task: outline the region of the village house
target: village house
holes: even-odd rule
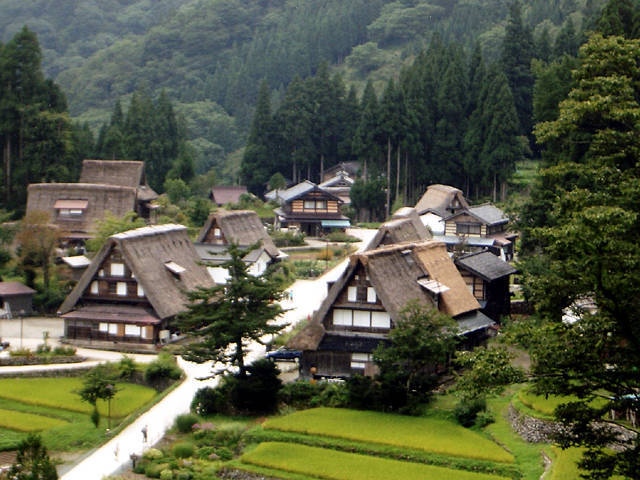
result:
[[[216,206],[221,207],[228,204],[238,204],[242,195],[248,193],[247,186],[213,186],[210,191],[209,198]]]
[[[498,321],[503,317],[509,315],[511,311],[510,277],[518,270],[497,256],[488,251],[481,251],[457,257],[454,261],[468,287],[480,304],[484,313],[491,318]]]
[[[194,245],[199,256],[206,265],[216,283],[225,283],[228,276],[227,270],[219,265],[231,259],[227,251],[230,245],[234,244],[243,250],[249,250],[243,258],[248,267],[248,271],[251,275],[258,276],[271,264],[288,256],[277,248],[259,218],[256,212],[248,210],[219,210],[210,215],[200,232]]]
[[[339,197],[324,190],[312,182],[306,180],[288,189],[275,191],[274,199],[281,206],[274,211],[275,215],[274,228],[290,228],[302,231],[305,235],[316,236],[333,228],[346,228],[350,226],[350,220],[340,212],[343,202]]]
[[[386,246],[351,256],[349,264],[342,276],[329,287],[328,295],[307,326],[289,342],[288,347],[302,352],[300,367],[303,376],[336,377],[348,377],[355,374],[375,375],[377,369],[373,361],[373,352],[380,343],[386,341],[389,331],[396,326],[404,308],[411,302],[429,308],[435,308],[457,320],[459,332],[464,338],[464,346],[470,348],[483,342],[492,334],[495,322],[479,311],[481,306],[471,293],[454,264],[443,243],[431,240],[423,242]]]
[[[402,207],[395,212],[390,220],[380,225],[374,237],[366,248],[366,250],[372,250],[384,245],[394,245],[409,242],[419,242],[432,239],[432,234],[421,221],[415,209],[411,207]]]
[[[514,244],[517,237],[516,233],[508,231],[509,219],[502,210],[491,204],[486,204],[471,206],[464,197],[461,190],[447,185],[434,184],[429,186],[424,194],[417,203],[415,208],[422,221],[430,230],[435,238],[446,243],[450,252],[465,253],[488,250],[506,261],[512,260],[514,255]]]
[[[77,345],[124,350],[147,350],[170,341],[173,329],[172,320],[186,309],[187,292],[199,287],[213,287],[214,283],[198,256],[187,234],[187,228],[181,225],[169,224],[138,228],[111,236],[104,244],[60,308],[58,313],[64,321],[65,341]]]
[[[327,179],[317,186],[323,190],[339,198],[343,203],[343,205],[351,205],[350,194],[351,188],[354,183],[354,179],[344,170],[339,170],[334,176]]]
[[[461,190],[451,186],[439,184],[429,185],[426,191],[416,204],[415,209],[425,226],[427,226],[433,235],[444,235],[445,231],[444,219],[460,211],[470,207]]]
[[[30,184],[28,189],[27,212],[38,211],[48,212],[52,223],[59,227],[63,237],[69,244],[83,244],[85,240],[92,237],[97,222],[103,219],[108,212],[119,218],[132,211],[136,213],[142,218],[149,219],[153,209],[151,203],[158,196],[146,183],[144,171],[144,162],[121,160],[83,160],[79,183],[56,183]]]
[[[0,318],[18,318],[24,316],[30,316],[33,312],[33,297],[36,292],[35,290],[19,282],[13,281],[7,282],[0,282]]]
[[[337,176],[342,172],[343,172],[351,178],[353,179],[361,177],[365,172],[361,172],[361,162],[357,161],[348,161],[344,162],[340,162],[337,164],[325,169],[324,170],[321,177],[321,183],[326,182]]]

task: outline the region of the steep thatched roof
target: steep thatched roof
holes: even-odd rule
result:
[[[415,209],[410,207],[403,207],[396,212],[391,219],[380,226],[376,234],[367,247],[367,250],[372,250],[384,245],[400,244],[410,242],[419,242],[431,239],[432,235],[421,221]]]
[[[422,215],[428,212],[432,212],[444,218],[448,216],[462,208],[468,208],[469,205],[460,189],[451,186],[439,184],[433,184],[428,187],[426,191],[416,204],[415,208],[418,214]]]
[[[187,228],[181,225],[169,224],[144,227],[114,235],[108,239],[60,308],[60,313],[64,314],[75,308],[99,270],[114,248],[119,249],[125,264],[131,271],[144,290],[145,296],[160,319],[171,317],[185,310],[187,300],[186,293],[198,287],[210,287],[214,285],[212,280],[205,267],[201,264],[198,256],[187,234]]]
[[[348,266],[342,275],[330,288],[328,294],[311,322],[288,343],[290,347],[302,350],[316,350],[327,332],[324,326],[326,320],[340,293],[347,287],[358,270],[363,269],[384,308],[389,314],[393,324],[397,321],[406,305],[412,301],[427,307],[435,308],[436,304],[433,285],[438,286],[438,309],[451,317],[468,316],[480,309],[480,305],[470,292],[447,252],[444,243],[429,240],[424,242],[385,246],[358,254],[352,255]]]
[[[82,168],[79,183],[85,183],[111,185],[116,185],[130,187],[136,187],[146,184],[144,169],[144,162],[140,161],[122,160],[97,160],[85,159],[82,164]]]
[[[225,205],[229,203],[238,203],[242,194],[248,193],[247,186],[215,186],[211,188],[209,197],[212,201],[214,203],[219,206]]]
[[[234,243],[242,247],[249,246],[259,242],[261,243],[263,249],[273,258],[277,258],[280,254],[280,252],[265,229],[256,212],[249,210],[220,210],[210,215],[200,232],[196,241],[198,243],[208,243],[212,229],[216,228],[220,229],[226,244]]]
[[[431,242],[426,242],[416,245],[414,250],[416,255],[423,267],[429,278],[449,288],[440,295],[440,310],[453,317],[479,309],[480,305],[468,288],[448,253],[445,244],[440,242],[433,241]]]
[[[143,202],[147,202],[157,198],[158,194],[147,185],[144,167],[144,162],[140,161],[126,160],[99,160],[85,159],[83,162],[79,183],[110,185],[129,187],[135,187],[137,190],[137,200]]]
[[[44,184],[32,184],[28,186],[27,212],[36,211],[44,211],[49,213],[51,220],[65,232],[76,232],[88,235],[94,228],[95,222],[104,218],[105,214],[109,212],[118,217],[122,217],[128,212],[136,210],[136,187],[76,183],[46,183]],[[82,201],[83,215],[72,219],[60,218],[57,214],[56,202],[64,202],[67,201]]]

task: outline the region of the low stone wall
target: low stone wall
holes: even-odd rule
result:
[[[561,426],[555,422],[543,420],[525,415],[518,411],[513,405],[509,405],[508,419],[514,431],[522,438],[526,441],[532,443],[548,443],[552,441],[552,437],[561,431]]]
[[[563,426],[556,422],[539,419],[525,415],[518,411],[513,405],[509,405],[508,419],[514,431],[522,438],[526,441],[532,443],[552,443],[554,437],[563,432]],[[626,447],[637,435],[637,433],[621,425],[615,423],[602,421],[597,425],[614,432],[617,439],[616,443],[608,446],[614,450],[620,450]]]
[[[36,355],[20,355],[16,356],[11,356],[4,358],[0,358],[0,366],[24,366],[37,365],[60,364],[80,363],[86,361],[85,357],[75,355],[57,356],[49,356],[43,357]]]

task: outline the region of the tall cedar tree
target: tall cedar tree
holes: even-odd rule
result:
[[[195,339],[184,348],[185,359],[201,363],[211,360],[222,363],[230,367],[237,367],[239,376],[246,377],[246,350],[249,341],[262,343],[265,336],[272,336],[281,331],[286,325],[276,323],[277,318],[284,312],[278,301],[282,298],[283,293],[279,283],[268,272],[260,276],[253,276],[248,273],[243,257],[245,253],[235,245],[231,245],[228,250],[231,260],[221,265],[228,269],[229,277],[226,284],[222,284],[209,288],[199,288],[188,293],[189,302],[187,311],[179,318],[179,326],[182,332]]]
[[[277,140],[281,146],[280,150],[283,157],[281,161],[283,166],[279,167],[279,172],[286,176],[291,172],[291,178],[294,183],[299,183],[303,178],[301,172],[302,168],[314,156],[315,148],[312,142],[311,131],[314,117],[311,108],[312,103],[304,83],[300,77],[295,77],[287,89],[283,100],[275,115],[274,125],[279,127]],[[256,113],[255,122],[259,121]]]
[[[66,99],[56,84],[44,77],[41,68],[42,53],[35,33],[25,27],[4,46],[0,45],[0,146],[2,150],[2,192],[1,205],[10,209],[22,210],[26,202],[26,189],[29,182],[68,181],[74,176],[79,160],[74,157],[71,142],[72,126],[67,113]]]
[[[273,172],[272,163],[274,158],[271,148],[273,137],[273,122],[271,114],[271,97],[269,87],[266,81],[262,81],[260,87],[254,116],[241,165],[241,179],[251,193],[261,196],[264,192],[265,186]]]
[[[513,95],[519,121],[519,125],[521,134],[527,136],[533,145],[532,128],[532,102],[534,78],[531,69],[531,61],[533,57],[533,38],[530,29],[523,24],[520,1],[514,0],[510,7],[510,15],[503,42],[501,61]]]
[[[575,74],[575,87],[561,104],[558,119],[537,125],[535,133],[546,149],[546,163],[530,202],[544,200],[542,207],[536,204],[523,211],[525,234],[533,239],[528,246],[535,247],[523,262],[527,290],[544,324],[530,340],[537,388],[543,393],[574,395],[576,400],[557,407],[556,416],[567,428],[559,439],[562,447],[579,446],[587,448],[580,466],[594,478],[609,478],[616,475],[640,479],[640,438],[622,439],[601,420],[609,412],[638,407],[640,386],[640,247],[640,221],[636,209],[640,198],[640,127],[637,121],[640,116],[640,41],[596,34],[580,50],[580,65]],[[574,322],[562,322],[562,313],[569,307],[580,318]],[[591,314],[579,308],[586,301],[593,302],[597,310]],[[622,448],[610,449],[612,443]]]

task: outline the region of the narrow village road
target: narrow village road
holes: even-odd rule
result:
[[[140,455],[160,440],[178,415],[189,412],[190,403],[197,390],[206,386],[216,386],[217,378],[200,379],[211,376],[212,370],[212,363],[197,364],[178,358],[179,366],[185,371],[186,380],[157,404],[138,418],[113,438],[99,448],[91,452],[73,466],[63,465],[58,468],[61,480],[99,480],[106,476],[114,474],[131,466],[131,454]],[[292,293],[292,297],[283,301],[283,307],[287,309],[282,319],[291,328],[301,321],[311,316],[319,307],[327,293],[327,282],[336,280],[345,269],[348,260],[347,259],[316,280],[298,280],[289,289]],[[20,344],[33,348],[42,342],[42,331],[48,331],[51,339],[57,339],[60,335],[60,320],[50,319],[43,325],[32,326],[31,321],[25,319],[19,327],[20,336],[16,336],[18,324],[2,324],[3,329],[12,331],[0,331],[15,347]],[[362,239],[358,244],[358,251],[364,250],[375,234],[376,230],[360,229],[351,229],[347,232]],[[91,357],[93,362],[121,359],[122,354],[115,352],[80,351],[79,353]],[[256,344],[250,347],[249,362],[261,357],[265,354],[264,346]],[[153,361],[153,355],[136,356],[137,361]],[[146,441],[142,431],[146,426]],[[12,367],[0,367],[0,375],[2,370]]]

